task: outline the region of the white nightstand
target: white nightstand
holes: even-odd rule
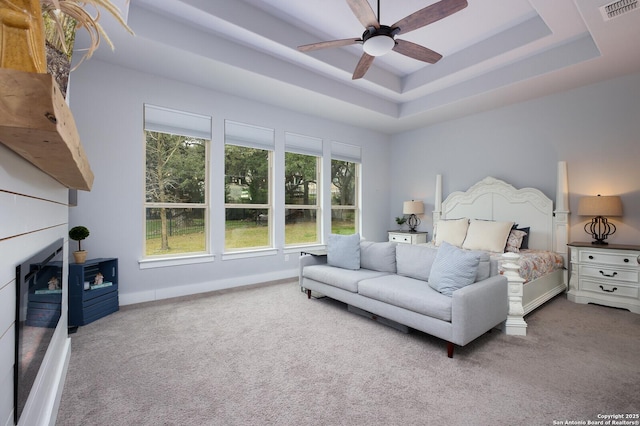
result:
[[[575,242],[568,244],[570,248],[571,274],[569,284],[570,289],[567,296],[569,300],[578,303],[592,303],[627,309],[632,312],[640,314],[640,246],[630,245],[595,245],[588,243]]]
[[[395,231],[388,231],[389,242],[393,242],[410,244],[414,244],[427,243],[427,238],[428,232],[417,232],[403,231],[397,230]]]

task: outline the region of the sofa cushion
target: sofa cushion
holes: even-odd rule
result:
[[[429,286],[439,292],[446,296],[452,296],[453,291],[471,284],[475,282],[481,255],[477,252],[460,249],[445,242],[443,242],[439,248],[433,265],[429,279]]]
[[[451,311],[452,299],[430,288],[428,284],[423,281],[397,275],[387,276],[363,280],[358,285],[359,290],[358,293],[364,296],[395,306],[445,321],[451,322]]]
[[[330,234],[327,243],[327,264],[333,266],[346,269],[355,270],[360,269],[360,235],[356,233],[357,234],[348,235]]]
[[[366,279],[385,276],[389,273],[363,269],[355,270],[343,269],[323,264],[321,265],[313,265],[304,267],[303,272],[303,277],[307,278],[339,288],[355,293],[358,291],[358,284],[361,280]]]
[[[398,244],[396,248],[396,257],[397,273],[400,275],[425,281],[429,279],[430,272],[437,253],[438,249],[434,247],[408,244]]]
[[[475,281],[481,281],[490,277],[492,272],[491,269],[491,260],[490,256],[488,252],[476,252],[479,257],[479,263],[476,275]]]
[[[377,271],[395,273],[396,271],[396,243],[388,242],[382,242],[360,241],[360,267]]]

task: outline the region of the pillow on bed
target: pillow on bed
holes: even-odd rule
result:
[[[428,282],[430,287],[444,295],[449,296],[456,290],[467,286],[475,282],[480,259],[479,253],[460,249],[449,244],[445,240],[439,248],[432,266]]]
[[[527,234],[523,237],[522,242],[520,248],[521,250],[528,249],[528,244],[530,231],[530,227],[524,227],[522,228],[517,228],[517,230],[525,232]]]
[[[356,233],[352,235],[348,235],[330,234],[327,243],[327,264],[332,266],[354,270],[360,269],[360,235]]]
[[[527,232],[517,229],[512,229],[507,240],[507,243],[505,248],[505,252],[511,252],[518,253],[521,249],[524,237],[528,235]]]
[[[514,222],[507,222],[480,220],[473,219],[470,222],[465,239],[461,248],[472,250],[480,250],[503,253]]]
[[[442,242],[446,242],[457,247],[461,247],[465,238],[469,224],[469,218],[460,218],[462,219],[442,220],[438,221],[434,229],[435,245],[440,246]]]

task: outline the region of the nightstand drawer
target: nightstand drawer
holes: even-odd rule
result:
[[[396,231],[388,231],[388,241],[391,242],[409,244],[422,244],[427,242],[427,237],[428,233],[419,231],[418,232]]]
[[[580,284],[583,290],[598,293],[602,295],[607,295],[637,299],[639,295],[639,286],[633,286],[616,283],[606,283],[584,279]]]
[[[393,234],[389,234],[389,240],[390,242],[407,243],[411,243],[411,237],[407,235]]]
[[[579,268],[579,273],[581,277],[589,277],[596,278],[602,281],[613,281],[611,280],[633,283],[639,283],[640,270],[632,270],[615,268],[611,268],[607,266],[580,266]]]
[[[621,266],[638,267],[640,260],[636,254],[630,253],[626,254],[622,253],[606,253],[602,251],[594,251],[584,250],[580,252],[580,257],[579,261],[584,264],[589,264],[594,263]]]

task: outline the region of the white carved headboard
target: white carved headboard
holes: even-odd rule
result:
[[[452,193],[442,202],[441,175],[436,176],[436,193],[435,208],[433,215],[434,224],[441,219],[453,219],[465,217],[475,219],[481,219],[501,221],[513,221],[521,227],[530,227],[529,248],[554,251],[563,255],[566,260],[568,233],[568,186],[566,182],[566,162],[558,162],[558,188],[555,213],[553,207],[553,201],[536,188],[526,188],[518,189],[503,181],[492,177],[488,177],[470,187],[466,192],[457,191]]]

